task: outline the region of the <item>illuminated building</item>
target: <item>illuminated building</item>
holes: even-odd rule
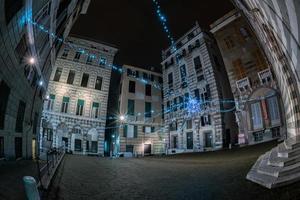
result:
[[[275,78],[272,73],[272,69],[266,59],[258,44],[256,37],[247,23],[242,17],[240,13],[235,10],[233,10],[215,22],[211,26],[211,31],[216,39],[221,52],[236,104],[236,117],[239,128],[239,144],[253,144],[274,139],[280,138],[282,133],[286,133],[286,128],[284,125],[282,104]]]
[[[111,46],[89,40],[72,37],[69,37],[59,53],[53,70],[51,76],[47,92],[48,100],[45,102],[42,120],[41,135],[41,148],[43,152],[51,147],[58,148],[62,146],[69,152],[76,154],[83,154],[104,155],[104,136],[107,112],[107,104],[111,73],[111,68],[107,66],[112,64],[117,49]]]
[[[1,93],[0,104],[0,159],[4,158],[9,159],[30,158],[35,156],[37,151],[36,141],[38,138],[38,130],[41,114],[41,109],[50,74],[55,61],[57,51],[59,50],[62,43],[55,35],[61,37],[66,37],[74,23],[80,14],[84,14],[88,8],[90,0],[70,0],[52,1],[48,0],[44,1],[34,0],[30,1],[14,0],[4,0],[0,2],[0,67],[0,89]],[[45,32],[46,29],[51,30],[51,34]]]
[[[123,65],[123,70],[124,72],[121,77],[121,87],[119,101],[119,112],[120,116],[119,123],[119,135],[117,135],[116,151],[122,154],[124,153],[130,156],[133,155],[141,155],[160,154],[164,153],[164,140],[162,128],[162,105],[161,88],[153,86],[162,84],[162,75],[153,71],[139,68],[127,65]]]
[[[163,60],[162,64],[163,68],[163,92],[165,125],[164,129],[167,145],[170,153],[216,150],[227,146],[236,141],[237,132],[233,112],[235,108],[234,101],[223,101],[223,99],[233,99],[228,80],[226,76],[224,76],[225,72],[221,56],[213,38],[210,34],[202,30],[197,23],[193,28],[162,53]]]

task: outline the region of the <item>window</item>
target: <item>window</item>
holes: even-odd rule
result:
[[[228,36],[224,38],[225,46],[226,44],[227,49],[231,49],[235,46],[233,41],[230,36]]]
[[[81,51],[77,51],[74,58],[74,61],[79,61],[80,58],[82,53]]]
[[[150,118],[152,114],[152,110],[151,106],[152,108],[151,102],[145,102],[145,116],[146,118]]]
[[[57,68],[55,73],[53,81],[59,82],[62,72],[62,68]]]
[[[0,158],[3,158],[4,156],[4,138],[2,137],[0,137]]]
[[[108,60],[104,57],[101,57],[99,61],[99,65],[104,66],[106,65],[107,61]]]
[[[236,79],[241,79],[245,77],[246,76],[246,72],[241,60],[242,59],[236,59],[238,60],[234,60],[232,63],[236,77],[238,78]]]
[[[135,93],[135,81],[129,81],[129,93]]]
[[[19,103],[17,115],[15,129],[15,131],[19,133],[23,132],[23,124],[25,112],[26,107],[26,103],[22,101],[19,101]]]
[[[89,74],[84,73],[82,77],[81,86],[82,87],[87,87],[89,78]]]
[[[175,121],[170,124],[169,125],[169,130],[172,131],[176,131],[177,129],[177,123]]]
[[[176,96],[173,100],[173,111],[176,112],[178,107],[177,103],[177,99]]]
[[[181,65],[180,67],[180,71],[182,86],[183,88],[187,87],[186,76],[187,78],[186,66],[185,65]]]
[[[251,104],[251,111],[252,117],[251,115],[253,128],[254,130],[258,129],[263,128],[263,123],[261,109],[260,102],[255,103]]]
[[[86,63],[91,65],[93,61],[94,57],[93,55],[88,55]]]
[[[5,16],[6,24],[8,24],[11,20],[24,5],[24,1],[22,0],[5,0],[4,6],[5,6],[4,12],[5,10]]]
[[[76,115],[81,116],[83,115],[84,104],[84,100],[78,99],[76,113]]]
[[[62,56],[62,58],[67,58],[67,57],[69,53],[69,49],[65,48],[63,51]]]
[[[169,89],[172,89],[173,87],[173,75],[174,74],[170,73],[168,75],[168,81]]]
[[[46,138],[48,142],[49,141],[52,141],[53,139],[53,130],[49,128],[43,128],[43,138]]]
[[[237,81],[236,82],[237,87],[241,93],[246,91],[251,88],[249,78],[247,77],[242,79],[241,79]]]
[[[147,73],[143,72],[143,79],[145,80],[149,80],[149,75]]]
[[[134,115],[135,105],[135,101],[134,100],[128,99],[128,103],[127,112],[128,115],[132,115],[133,116]]]
[[[79,139],[75,139],[75,151],[82,151],[82,143],[81,145],[82,141]]]
[[[263,139],[263,131],[258,131],[260,132],[254,132],[253,134],[255,143],[256,142],[264,140]]]
[[[147,96],[151,96],[151,85],[150,84],[146,84],[145,87],[145,95]]]
[[[180,96],[179,99],[179,108],[181,111],[184,107],[184,100],[182,96]]]
[[[194,91],[195,97],[195,98],[199,103],[200,99],[200,94],[199,89],[195,89]]]
[[[267,101],[268,112],[271,122],[272,125],[276,125],[280,124],[280,114],[279,109],[278,100],[276,96],[270,98],[268,98]]]
[[[150,76],[151,77],[151,81],[154,82],[155,77],[152,73]]]
[[[201,116],[201,126],[204,126],[211,125],[211,120],[210,115],[204,115],[206,116]]]
[[[171,106],[170,101],[167,101],[167,112],[166,110],[167,114],[169,112],[171,112]]]
[[[63,97],[62,105],[61,110],[62,113],[68,113],[68,109],[69,99],[70,101],[69,97]]]
[[[75,76],[75,71],[71,70],[70,69],[67,81],[67,84],[73,84]]]
[[[100,109],[98,108],[100,108],[100,104],[96,102],[93,102],[92,107],[92,118],[99,118]]]
[[[102,89],[102,77],[98,76],[97,77],[95,87],[95,89],[100,90]]]
[[[196,73],[198,74],[199,72],[199,74],[203,73],[202,64],[201,63],[200,56],[196,56],[198,57],[195,57],[193,61],[194,61],[194,65]]]
[[[138,127],[133,125],[125,125],[123,129],[124,137],[131,138],[137,138],[138,131]]]
[[[75,134],[81,134],[81,128],[78,126],[74,128],[73,131]]]
[[[23,62],[22,61],[25,55],[28,50],[27,40],[25,35],[23,35],[15,50],[19,58],[19,62]],[[22,0],[18,0],[20,1]]]
[[[47,104],[47,109],[48,111],[52,111],[54,106],[55,99],[55,95],[54,94],[50,94],[49,97]]]
[[[241,27],[240,30],[240,32],[242,36],[244,39],[248,39],[250,36],[249,32],[248,32],[247,28]]]
[[[6,112],[7,106],[8,101],[10,93],[10,89],[8,85],[3,81],[1,81],[0,84],[1,97],[0,100],[0,129],[4,129],[5,119]]]
[[[272,75],[270,70],[268,69],[258,72],[258,74],[261,84],[266,84],[271,82],[272,80]]]
[[[192,124],[192,120],[187,120],[186,123],[186,129],[192,129],[193,128]]]
[[[189,100],[189,93],[185,93],[184,98],[184,108],[188,108],[187,107]]]

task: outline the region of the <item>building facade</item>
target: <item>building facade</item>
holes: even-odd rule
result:
[[[117,50],[116,48],[103,44],[78,38],[69,37],[59,53],[55,65],[54,69],[51,75],[47,92],[48,98],[44,105],[42,120],[42,124],[40,132],[41,138],[40,143],[42,151],[54,147],[58,148],[63,146],[67,151],[76,154],[81,154],[85,155],[90,154],[99,155],[103,155],[104,151],[104,136],[107,111],[107,105],[112,63]]]
[[[207,31],[202,31],[198,24],[195,26],[176,42],[174,46],[164,51],[162,55],[163,59],[163,84],[165,123],[164,129],[168,146],[169,153],[190,152],[196,151],[215,150],[225,147],[231,143],[235,143],[237,139],[237,127],[235,123],[233,112],[235,108],[234,102],[224,101],[224,99],[233,99],[232,95],[227,77],[224,77],[225,69],[219,52],[216,44],[212,36]]]
[[[123,72],[121,76],[121,82],[119,102],[119,133],[117,136],[115,144],[117,149],[117,152],[122,154],[125,153],[130,156],[133,155],[141,155],[160,154],[164,153],[164,140],[162,128],[163,121],[162,120],[163,115],[162,112],[162,90],[161,92],[162,75],[159,73],[127,65],[123,65]]]
[[[53,0],[40,1],[34,0],[30,1],[10,0],[3,0],[0,3],[0,87],[1,94],[0,103],[0,159],[4,158],[8,159],[31,158],[35,156],[37,148],[36,144],[43,100],[56,55],[62,43],[62,39],[68,35],[69,31],[79,15],[85,13],[89,4],[88,0],[51,1]]]
[[[299,25],[300,16],[299,14],[300,6],[298,0],[268,0],[264,1],[254,0],[234,0],[236,7],[240,9],[254,31],[259,41],[259,43],[264,51],[269,62],[270,62],[280,90],[284,109],[286,128],[287,126],[286,140],[268,152],[261,156],[259,158],[250,171],[247,176],[248,179],[269,188],[282,186],[299,180],[300,175],[296,173],[299,163],[297,159],[293,162],[289,162],[299,155],[297,149],[299,141],[300,117],[300,107],[299,82],[300,84],[299,73],[300,48]]]
[[[212,24],[211,25],[211,30],[219,46],[230,82],[231,87],[236,105],[236,118],[239,128],[239,144],[253,144],[274,139],[279,138],[286,133],[284,123],[283,109],[280,92],[277,86],[276,81],[269,63],[266,59],[258,44],[257,39],[248,24],[238,11],[233,10]]]

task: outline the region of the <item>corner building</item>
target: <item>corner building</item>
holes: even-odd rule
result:
[[[39,0],[26,1],[22,0],[2,0],[0,3],[0,89],[1,96],[0,101],[0,159],[29,159],[36,156],[38,144],[36,145],[38,138],[39,127],[41,115],[41,110],[50,75],[56,58],[57,53],[62,44],[63,38],[67,37],[72,26],[80,14],[85,14],[90,2],[89,0],[64,0],[60,1],[48,0],[41,1]]]
[[[234,118],[233,111],[235,106],[233,102],[224,102],[223,99],[232,99],[232,95],[227,77],[225,75],[225,70],[220,53],[214,40],[210,33],[203,31],[197,24],[183,36],[177,40],[174,46],[169,48],[162,53],[163,63],[162,61],[163,71],[163,93],[165,125],[164,129],[169,153],[176,153],[187,152],[216,150],[227,146],[231,143],[235,143],[237,134],[237,130]]]
[[[42,151],[49,148],[54,147],[58,148],[63,147],[69,152],[76,154],[83,154],[104,155],[104,136],[107,111],[107,106],[109,87],[113,60],[116,53],[117,49],[108,45],[84,39],[69,37],[66,44],[63,45],[51,76],[47,92],[48,98],[44,105],[41,130],[41,146]]]

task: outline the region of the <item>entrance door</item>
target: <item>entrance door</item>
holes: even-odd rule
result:
[[[91,146],[92,144],[91,149],[92,153],[97,153],[98,151],[98,142],[96,141],[92,141],[92,142]]]
[[[130,152],[133,153],[134,145],[126,145],[126,152]]]
[[[193,149],[193,132],[188,132],[187,134],[186,132],[187,142],[187,149]]]
[[[89,141],[86,141],[86,152],[89,152],[90,150],[90,146]]]
[[[205,135],[205,147],[209,147],[208,148],[212,147],[212,133],[210,132],[206,132],[204,133]]]
[[[22,157],[22,138],[20,137],[16,137],[15,140],[15,156],[17,160],[19,158]]]
[[[62,137],[62,141],[63,141],[65,146],[64,147],[67,152],[68,148],[68,138],[66,137]]]
[[[82,151],[82,146],[81,142],[83,142],[79,139],[75,139],[75,151]]]
[[[177,138],[179,137],[175,136],[172,136],[172,148],[177,148]]]
[[[150,155],[151,153],[151,144],[144,144],[144,155]]]

